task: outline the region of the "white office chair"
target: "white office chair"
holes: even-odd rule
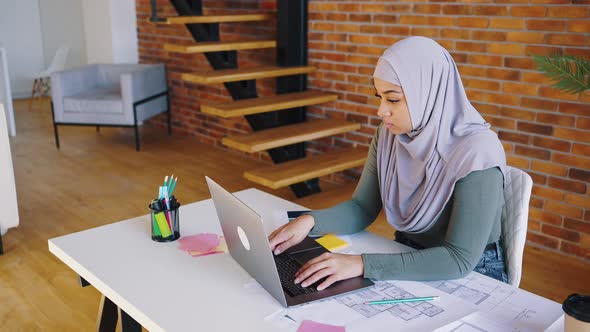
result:
[[[519,169],[507,166],[507,171],[504,190],[505,204],[502,213],[502,232],[504,252],[509,284],[518,287],[520,283],[522,271],[522,262],[528,224],[528,218],[529,204],[533,182],[530,176],[525,172]]]
[[[40,101],[45,92],[44,90],[49,82],[49,78],[52,73],[64,70],[67,58],[70,48],[65,45],[61,45],[57,50],[51,63],[48,68],[40,72],[34,73],[27,76],[31,79],[34,79],[31,96],[29,103],[29,112],[31,109],[33,100],[34,99],[36,91]]]
[[[16,193],[14,173],[10,148],[8,131],[6,119],[3,106],[0,103],[0,198],[0,256],[3,252],[2,237],[6,232],[10,228],[18,226],[19,222],[17,199]]]

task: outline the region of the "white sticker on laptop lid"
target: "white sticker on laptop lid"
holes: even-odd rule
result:
[[[245,233],[241,227],[239,226],[237,226],[237,230],[239,238],[240,238],[241,242],[245,249],[249,251],[250,250],[250,246],[249,241]]]

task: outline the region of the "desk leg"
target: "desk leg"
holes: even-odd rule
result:
[[[98,313],[97,322],[97,332],[111,332],[116,330],[117,321],[118,317],[118,309],[116,305],[109,299],[103,295],[102,295]]]
[[[141,332],[142,328],[140,324],[134,319],[130,316],[124,311],[119,308],[120,313],[121,317],[122,332]]]
[[[78,276],[79,278],[79,283],[81,287],[86,287],[90,285],[90,283],[80,276]]]
[[[116,331],[117,321],[120,314],[121,318],[121,324],[122,332],[142,332],[142,326],[124,311],[119,308],[109,299],[102,294],[97,320],[97,332],[111,332]]]

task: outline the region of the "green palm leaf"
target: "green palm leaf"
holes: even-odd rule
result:
[[[555,55],[549,56],[532,55],[538,69],[553,81],[553,86],[556,88],[569,93],[578,93],[590,89],[590,82],[589,78],[590,72],[590,61],[580,57]]]

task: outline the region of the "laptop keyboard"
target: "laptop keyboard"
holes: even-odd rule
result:
[[[296,296],[311,293],[317,291],[316,286],[319,285],[319,281],[307,287],[301,287],[300,284],[294,284],[294,278],[295,274],[301,266],[298,262],[288,255],[282,254],[274,257],[278,272],[281,283],[285,291],[291,296]]]

